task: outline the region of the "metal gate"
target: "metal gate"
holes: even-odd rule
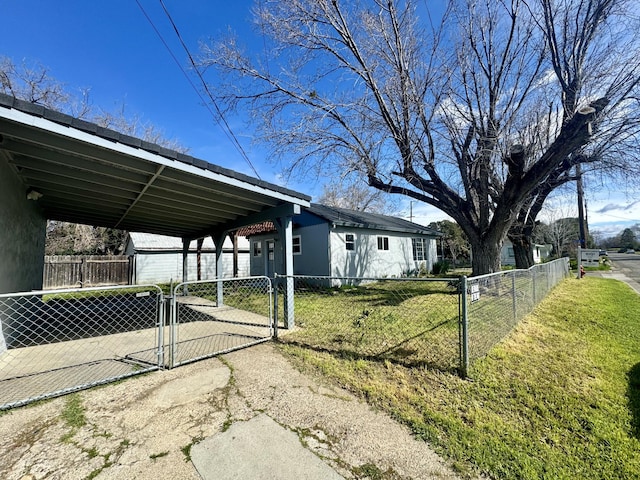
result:
[[[0,295],[0,410],[6,409],[102,384],[149,371],[173,367],[269,340],[273,336],[272,291],[271,283],[267,276],[182,283],[177,285],[169,299],[164,296],[160,287],[154,285],[55,290]]]
[[[273,335],[272,285],[269,277],[248,277],[240,278],[185,282],[178,285],[173,289],[170,326],[169,353],[168,364],[169,368],[248,346],[269,340]]]
[[[162,290],[154,285],[41,291],[0,295],[0,410],[63,394],[161,368],[163,364],[163,326],[159,319],[164,318],[164,304]]]

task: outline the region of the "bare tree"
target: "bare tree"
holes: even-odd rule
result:
[[[575,200],[569,192],[556,192],[553,198],[546,205],[544,211],[544,222],[539,230],[543,231],[539,239],[542,242],[552,244],[555,256],[558,258],[564,253],[571,253],[576,251],[578,238],[578,221],[575,215],[576,209]]]
[[[323,192],[318,200],[319,203],[331,206],[366,212],[391,215],[397,212],[397,206],[380,190],[371,188],[365,183],[354,180],[348,180],[344,179],[341,181],[334,181],[324,185]]]
[[[547,197],[556,188],[579,179],[584,175],[604,175],[610,178],[617,176],[627,177],[632,172],[631,178],[637,177],[632,167],[638,159],[638,123],[636,91],[640,77],[640,66],[635,59],[638,51],[637,27],[626,10],[629,3],[611,0],[540,0],[529,4],[534,20],[543,34],[548,48],[550,64],[562,98],[556,112],[550,111],[547,116],[534,124],[535,137],[546,140],[538,147],[543,151],[549,138],[553,138],[549,131],[555,117],[561,117],[563,123],[569,121],[581,106],[600,95],[609,102],[601,117],[591,126],[595,131],[589,143],[579,150],[571,153],[563,162],[575,165],[575,173],[560,165],[532,193],[522,206],[518,216],[508,235],[513,244],[517,267],[525,268],[534,264],[531,252],[531,236],[537,217]],[[523,141],[530,145],[537,145],[534,137]]]
[[[405,195],[435,206],[453,218],[463,230],[472,245],[474,275],[499,270],[499,251],[507,232],[538,186],[553,177],[565,178],[576,165],[598,159],[589,149],[595,137],[611,127],[624,133],[626,123],[612,124],[607,120],[627,117],[637,89],[637,72],[626,73],[619,63],[606,72],[592,65],[611,44],[622,54],[638,53],[633,31],[618,36],[614,21],[626,17],[620,0],[616,10],[605,0],[566,1],[559,8],[550,0],[527,6],[520,0],[501,2],[452,2],[440,25],[430,24],[426,8],[411,0],[369,0],[356,4],[334,0],[263,1],[256,9],[256,22],[268,38],[265,53],[274,54],[265,61],[253,60],[244,55],[237,41],[231,40],[204,49],[203,65],[217,67],[223,78],[218,86],[228,107],[248,106],[277,154],[293,156],[289,172],[339,165],[344,170],[361,172],[372,186],[386,192]],[[565,25],[576,25],[581,34],[575,48],[587,52],[574,68],[577,72],[593,68],[605,76],[585,75],[577,83],[566,64],[578,60],[569,43],[555,48],[549,33],[554,27],[553,21],[565,13]],[[532,132],[543,119],[548,121],[547,137]],[[573,10],[576,5],[591,10],[587,16]],[[540,11],[542,21],[533,17]]]
[[[0,91],[6,94],[90,121],[125,134],[138,137],[150,142],[185,153],[189,151],[176,140],[166,138],[158,128],[149,123],[144,123],[138,115],[126,115],[124,103],[116,113],[99,110],[96,114],[96,109],[90,102],[89,89],[81,89],[79,98],[70,93],[65,85],[51,76],[47,68],[37,63],[30,65],[25,61],[18,66],[10,58],[0,57]],[[93,254],[112,254],[121,253],[124,247],[126,232],[119,230],[48,220],[46,253],[50,255],[78,253]]]

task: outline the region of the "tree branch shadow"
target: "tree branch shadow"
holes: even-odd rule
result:
[[[631,417],[631,433],[635,438],[640,439],[640,363],[636,363],[629,371],[627,375],[628,380],[627,395]]]

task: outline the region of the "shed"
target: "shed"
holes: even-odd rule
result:
[[[215,252],[216,248],[211,237],[203,239],[200,252],[200,266],[198,270],[198,242],[194,240],[190,242],[187,260],[188,269],[187,275],[183,277],[183,244],[181,238],[140,232],[129,232],[125,248],[125,255],[132,257],[132,284],[143,284],[170,283],[184,278],[188,280],[211,279],[216,278],[216,259]],[[246,237],[234,236],[236,244],[236,255],[234,259],[234,242],[230,236],[223,243],[223,261],[221,278],[240,277],[249,276],[249,242]]]
[[[532,256],[535,264],[539,264],[551,257],[552,245],[546,244],[534,244],[531,246],[532,252]],[[514,251],[512,242],[506,238],[501,249],[501,265],[512,266],[516,264]]]

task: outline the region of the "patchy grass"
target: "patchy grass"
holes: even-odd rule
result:
[[[445,370],[456,370],[459,366],[459,350],[458,346],[459,330],[457,289],[446,280],[434,281],[398,281],[388,280],[355,287],[339,288],[324,288],[311,284],[306,288],[297,288],[295,309],[297,330],[282,337],[282,341],[321,352],[332,353],[355,360],[387,361],[413,367],[432,366]]]
[[[156,454],[152,454],[148,457],[151,459],[155,461],[156,459],[164,457],[169,455],[169,451],[164,451]]]
[[[86,425],[86,419],[85,412],[80,394],[75,393],[68,396],[66,399],[65,405],[61,413],[61,417],[67,425],[73,429],[77,429]]]
[[[563,282],[499,345],[472,366],[470,381],[433,369],[408,366],[382,358],[349,357],[324,349],[306,348],[298,344],[285,344],[281,347],[303,368],[320,372],[407,424],[417,436],[429,442],[463,474],[483,473],[492,478],[518,479],[559,478],[599,479],[606,478],[640,478],[640,314],[640,297],[627,286],[616,281],[587,277],[580,281],[570,279]]]
[[[190,443],[184,446],[180,449],[183,454],[185,458],[185,462],[190,462],[191,460],[191,448],[196,444],[202,441],[204,437],[193,437],[191,443]]]

